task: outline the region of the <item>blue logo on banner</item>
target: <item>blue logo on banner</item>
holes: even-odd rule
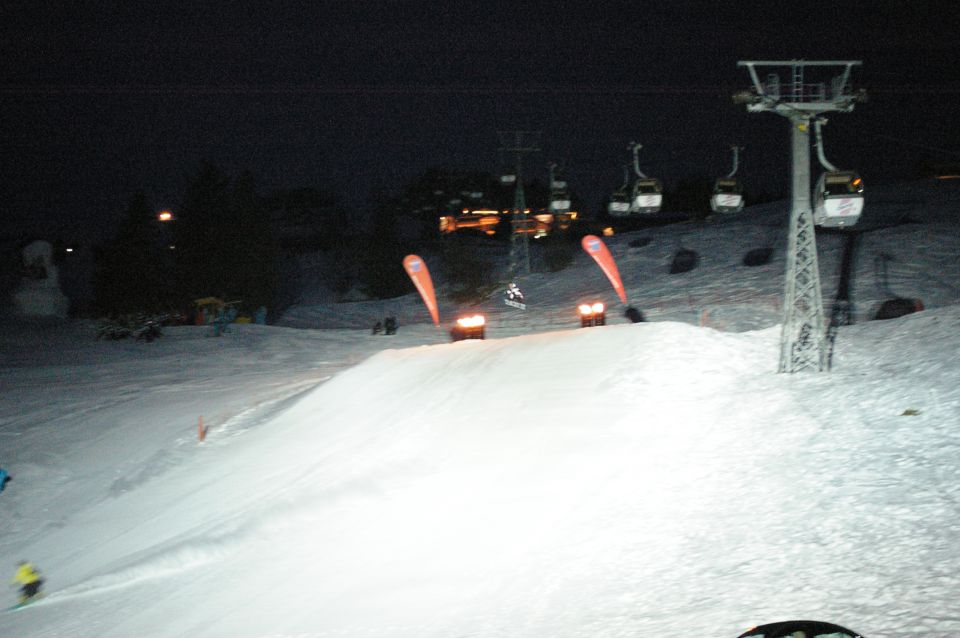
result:
[[[419,271],[421,266],[421,262],[418,260],[411,260],[409,263],[410,268],[413,272],[417,272]]]
[[[588,242],[589,248],[591,252],[596,252],[600,249],[600,244],[599,240],[593,239],[595,240],[589,240]]]

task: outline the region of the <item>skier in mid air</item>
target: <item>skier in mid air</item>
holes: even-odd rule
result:
[[[20,585],[20,592],[19,604],[25,604],[41,596],[41,588],[44,582],[39,572],[28,561],[22,560],[18,562],[16,573],[11,581],[11,585]]]

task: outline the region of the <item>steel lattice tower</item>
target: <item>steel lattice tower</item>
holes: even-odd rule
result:
[[[855,103],[864,96],[862,92],[854,93],[849,85],[849,77],[852,67],[860,65],[860,61],[824,61],[812,62],[795,61],[741,61],[737,64],[748,68],[754,88],[734,95],[734,102],[745,103],[749,112],[771,111],[788,118],[791,128],[792,167],[791,196],[792,201],[787,252],[787,268],[784,293],[779,372],[796,372],[804,370],[824,371],[827,363],[824,309],[820,281],[814,221],[810,198],[810,123],[818,114],[829,111],[852,111]],[[843,67],[843,73],[831,80],[829,87],[824,83],[804,84],[804,74],[807,67]],[[790,84],[782,86],[776,74],[768,75],[763,82],[757,74],[757,67],[787,67],[791,69]]]
[[[498,133],[501,145],[500,150],[514,154],[515,160],[515,169],[516,175],[514,204],[511,223],[510,277],[515,278],[518,274],[529,275],[531,270],[530,265],[528,223],[529,218],[526,212],[525,196],[523,183],[522,162],[524,154],[539,151],[537,143],[540,133],[528,131],[502,131]]]

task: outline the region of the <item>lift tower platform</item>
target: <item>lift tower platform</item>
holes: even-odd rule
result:
[[[751,88],[733,95],[734,102],[745,104],[748,112],[773,112],[787,118],[791,127],[792,165],[792,201],[787,252],[787,267],[784,297],[779,372],[796,372],[804,370],[824,371],[827,362],[825,320],[818,264],[814,221],[811,205],[810,164],[810,123],[822,113],[833,111],[851,112],[856,102],[865,98],[863,91],[854,91],[849,84],[852,67],[861,65],[860,61],[792,61],[738,61],[738,67],[747,67],[753,84]],[[820,75],[837,72],[828,82],[808,83],[805,78],[808,73]],[[772,72],[761,78],[760,70],[789,69],[789,82],[781,82],[779,74]]]

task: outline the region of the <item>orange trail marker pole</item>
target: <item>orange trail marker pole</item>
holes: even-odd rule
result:
[[[205,440],[205,429],[203,425],[203,419],[201,414],[198,423],[198,438],[201,443]]]

